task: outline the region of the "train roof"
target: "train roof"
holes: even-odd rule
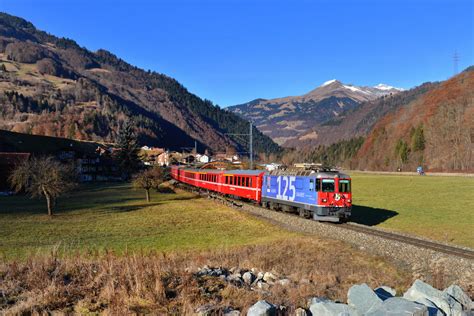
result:
[[[274,175],[277,176],[281,175],[292,176],[305,176],[319,178],[333,178],[337,177],[342,178],[350,178],[350,176],[339,171],[335,170],[318,171],[312,170],[276,170],[269,172],[270,175]]]
[[[265,172],[265,170],[224,170],[225,175],[226,174],[239,175],[258,175]]]
[[[264,170],[228,170],[210,169],[206,169],[186,168],[185,168],[180,169],[185,171],[192,172],[207,173],[218,174],[222,174],[222,173],[230,175],[258,175],[264,172]]]

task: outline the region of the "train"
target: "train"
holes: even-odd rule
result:
[[[216,193],[222,196],[252,202],[271,210],[295,213],[303,217],[318,221],[345,222],[351,217],[352,203],[351,180],[350,176],[334,169],[308,170],[276,170],[272,171],[256,170],[227,170],[187,168],[180,166],[171,166],[171,177],[176,181],[203,190]]]

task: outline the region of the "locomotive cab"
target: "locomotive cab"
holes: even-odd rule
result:
[[[351,180],[349,176],[332,169],[320,171],[308,170],[277,170],[267,173],[263,176],[262,197],[262,205],[273,209],[297,213],[306,218],[312,218],[319,221],[329,221],[336,222],[343,221],[349,217],[351,213],[352,202],[351,185]]]
[[[317,202],[317,206],[313,215],[314,220],[335,221],[344,220],[350,217],[352,205],[351,180],[349,176],[338,172],[333,173],[324,173],[318,174],[316,180]]]

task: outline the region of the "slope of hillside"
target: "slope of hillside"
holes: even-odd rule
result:
[[[287,146],[292,144],[298,146],[300,135],[306,135],[314,126],[336,118],[345,111],[356,108],[363,102],[373,100],[386,95],[392,95],[397,93],[402,90],[382,84],[372,87],[361,87],[345,84],[336,80],[330,80],[313,90],[302,96],[288,97],[268,100],[262,99],[257,99],[247,103],[226,108],[230,111],[236,113],[245,118],[253,121],[263,133],[269,136],[278,143]],[[301,142],[303,145],[306,138],[312,139],[313,134],[309,133],[309,136],[304,137]]]
[[[188,91],[174,79],[158,73],[140,69],[129,64],[105,50],[91,52],[69,39],[55,37],[37,29],[28,21],[0,12],[0,101],[3,106],[0,110],[0,129],[37,134],[91,140],[114,141],[120,124],[127,119],[132,119],[136,125],[141,143],[177,149],[192,146],[195,139],[202,146],[219,152],[231,146],[241,151],[247,149],[246,141],[226,134],[248,132],[248,123],[236,115],[222,110],[207,100],[203,100]],[[255,128],[254,143],[257,151],[277,152],[278,146]]]
[[[359,151],[356,158],[358,167],[362,169],[393,170],[398,168],[414,170],[418,165],[422,165],[431,170],[437,170],[470,171],[474,170],[474,69],[471,67],[457,76],[441,83],[396,111],[389,113],[377,122]]]
[[[320,145],[329,145],[344,140],[348,140],[355,137],[366,136],[372,129],[379,119],[388,113],[395,111],[436,87],[438,83],[426,83],[414,88],[406,91],[402,91],[396,94],[386,95],[372,101],[367,101],[354,108],[346,110],[340,113],[338,117],[313,126],[308,130],[285,142],[284,146],[289,147],[314,147]]]

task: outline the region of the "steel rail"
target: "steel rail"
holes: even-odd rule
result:
[[[340,228],[378,237],[403,243],[435,251],[441,253],[455,256],[471,260],[474,260],[474,251],[470,249],[453,246],[440,243],[394,232],[384,231],[367,226],[350,222],[346,223],[336,223],[322,222],[325,224]],[[179,183],[187,190],[191,192],[202,196],[211,197],[222,202],[226,201],[228,206],[235,208],[240,209],[244,206],[258,208],[267,211],[271,211],[254,203],[250,203],[228,197],[218,195],[214,195],[184,183]],[[291,229],[286,223],[274,219],[270,219],[271,222],[285,226]],[[286,215],[301,218],[303,218],[295,214],[282,212]],[[270,220],[266,217],[261,217],[267,220]]]

